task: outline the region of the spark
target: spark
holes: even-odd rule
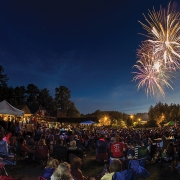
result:
[[[159,91],[165,99],[165,93],[164,88],[167,87],[173,89],[173,88],[170,83],[171,82],[171,71],[164,66],[163,62],[159,55],[155,52],[156,50],[152,44],[148,41],[144,41],[142,45],[138,51],[137,55],[139,59],[134,67],[138,68],[138,72],[133,72],[136,74],[134,78],[133,77],[133,81],[138,81],[137,88],[138,86],[138,90],[144,87],[146,92],[147,96],[150,95],[150,96],[155,95],[156,92]]]
[[[163,60],[166,67],[172,70],[180,69],[180,13],[172,9],[171,10],[170,3],[169,4],[167,10],[164,9],[160,7],[160,10],[156,12],[154,8],[153,7],[152,13],[149,9],[148,17],[144,16],[147,23],[147,25],[139,21],[142,25],[144,29],[148,32],[148,35],[144,35],[149,38],[148,41],[154,46],[155,50],[155,54],[158,54]]]

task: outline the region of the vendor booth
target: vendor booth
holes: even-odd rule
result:
[[[10,116],[16,116],[17,117],[24,116],[24,111],[18,109],[9,104],[5,99],[4,101],[0,102],[0,116],[1,114],[4,118],[5,115]]]

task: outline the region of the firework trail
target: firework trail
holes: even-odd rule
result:
[[[152,13],[149,9],[148,17],[150,18],[148,18],[144,15],[147,25],[139,21],[142,25],[144,29],[148,32],[148,35],[144,35],[149,38],[148,41],[153,45],[155,49],[155,53],[159,54],[167,67],[171,70],[175,70],[176,68],[180,69],[180,13],[175,11],[170,8],[170,4],[169,3],[167,10],[164,9],[160,7],[160,9],[157,13],[153,7],[153,9]]]
[[[136,74],[132,81],[138,81],[137,87],[139,89],[144,87],[147,95],[154,95],[158,90],[165,98],[165,88],[167,87],[173,89],[171,85],[172,81],[171,80],[172,74],[175,73],[176,69],[180,69],[180,13],[175,11],[171,9],[169,3],[167,10],[160,7],[160,10],[156,12],[154,8],[151,12],[149,9],[148,17],[144,16],[147,24],[140,22],[144,28],[148,33],[143,35],[149,38],[145,41],[144,41],[138,50],[137,54],[138,60],[134,66],[137,68],[138,72],[133,72]]]
[[[165,96],[164,88],[167,87],[173,89],[170,83],[171,82],[171,71],[170,71],[163,65],[162,61],[155,52],[155,48],[148,42],[143,42],[143,43],[139,50],[138,51],[137,55],[139,59],[134,67],[138,68],[138,72],[133,72],[136,74],[134,78],[133,77],[133,81],[138,81],[137,87],[139,89],[144,87],[146,92],[147,96],[150,95],[150,96],[155,95],[155,92],[159,91],[162,95],[164,98]]]

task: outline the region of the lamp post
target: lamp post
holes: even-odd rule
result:
[[[134,116],[132,115],[130,115],[131,123],[129,124],[134,125],[133,122],[133,120]]]

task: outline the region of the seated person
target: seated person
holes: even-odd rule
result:
[[[46,180],[50,180],[52,175],[57,168],[59,164],[59,161],[56,159],[49,159],[47,163],[47,165],[44,170],[43,176]]]
[[[26,140],[25,140],[22,138],[21,137],[19,141],[20,145],[20,152],[22,156],[27,156],[27,154],[29,158],[32,158],[34,154],[34,150],[31,150],[26,144]]]
[[[45,139],[40,139],[38,143],[36,144],[35,149],[35,157],[36,159],[45,160],[48,158],[48,150],[49,152],[48,147],[46,144]]]
[[[83,151],[79,148],[77,148],[76,143],[76,141],[74,140],[70,142],[70,146],[68,150],[68,154],[71,155],[69,154],[73,154],[77,156],[82,159],[83,159],[83,155],[84,155]]]
[[[53,149],[54,153],[53,151],[54,157],[54,158],[58,159],[60,162],[62,160],[67,161],[68,152],[67,148],[63,145],[63,140],[62,139],[58,139],[55,146],[54,147]]]
[[[110,164],[110,168],[109,166],[110,173],[104,175],[101,179],[102,180],[112,180],[112,176],[113,176],[115,172],[119,172],[122,171],[122,164],[120,160],[118,159],[113,160]]]
[[[162,150],[164,151],[167,147],[169,143],[169,141],[163,134],[162,138],[163,144]]]
[[[96,155],[99,153],[107,153],[108,149],[108,144],[105,139],[103,134],[101,134],[100,139],[96,141]]]
[[[140,147],[138,147],[138,158],[142,158],[151,159],[151,157],[148,153],[148,151],[147,146],[146,148],[142,142],[142,146]]]
[[[164,150],[164,156],[165,156],[169,159],[173,160],[174,158],[175,151],[174,150],[174,146],[173,142],[170,142],[167,147],[168,148]]]
[[[75,180],[86,180],[88,179],[84,177],[81,170],[80,169],[82,165],[82,160],[79,158],[77,157],[73,159],[71,165],[71,173],[74,179]]]
[[[51,177],[51,180],[74,180],[71,174],[71,171],[70,164],[69,164],[66,162],[62,163],[60,163],[60,164],[57,169],[56,169]]]
[[[3,135],[5,134],[1,133],[0,134],[0,154],[4,156],[7,156],[8,154],[8,143],[4,140],[3,139],[4,136]],[[0,126],[0,128],[1,128],[1,127]]]
[[[116,159],[117,157],[117,159],[120,158],[124,157],[125,147],[123,142],[122,144],[122,140],[118,137],[120,136],[115,136],[114,138],[114,142],[111,144],[110,149],[110,160]]]
[[[126,157],[129,159],[133,159],[135,156],[135,151],[133,147],[134,146],[128,145],[126,149]]]
[[[31,136],[27,135],[25,141],[26,139],[26,143],[28,147],[33,148],[35,146],[34,139],[31,138]]]

